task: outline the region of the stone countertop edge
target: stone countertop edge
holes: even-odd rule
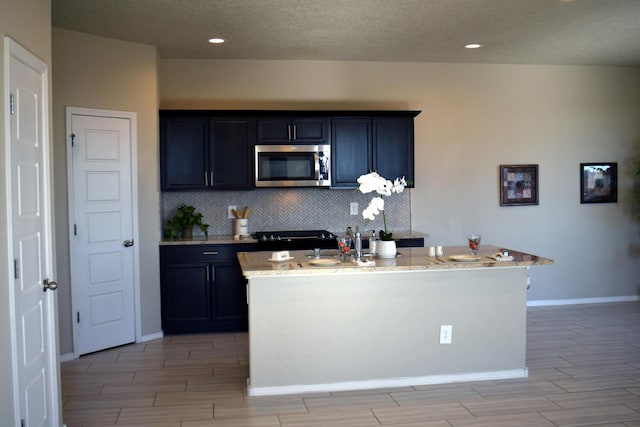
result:
[[[269,261],[273,252],[241,252],[237,254],[244,276],[248,278],[260,276],[296,275],[350,274],[364,272],[422,271],[467,269],[502,268],[509,268],[539,265],[551,265],[555,262],[551,259],[498,246],[483,245],[477,255],[482,258],[478,261],[459,262],[451,260],[450,256],[461,255],[470,255],[467,246],[452,246],[444,247],[444,255],[438,258],[428,256],[428,248],[398,248],[399,256],[388,259],[375,258],[375,266],[359,266],[350,260],[329,266],[315,266],[311,264],[313,251],[289,251],[294,259],[283,262],[277,262]],[[497,261],[488,257],[500,252],[508,251],[513,257],[513,261]]]
[[[211,235],[206,238],[203,236],[198,236],[187,239],[177,238],[179,239],[162,239],[159,244],[162,245],[194,245],[217,244],[239,244],[256,243],[259,241],[251,237],[243,237],[237,240],[231,235]],[[428,234],[420,232],[403,231],[405,232],[394,232],[394,237],[400,239],[427,238]],[[364,236],[363,239],[367,240],[369,236]],[[335,236],[340,234],[334,233]]]

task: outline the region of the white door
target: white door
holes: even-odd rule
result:
[[[10,254],[13,259],[14,268],[11,294],[12,300],[15,340],[13,348],[17,368],[14,374],[16,414],[20,419],[10,424],[30,426],[60,426],[59,369],[57,354],[56,292],[52,292],[58,285],[53,281],[51,200],[50,185],[52,178],[49,163],[47,66],[10,39],[5,37],[5,62],[9,63],[8,83],[10,96],[9,117],[9,140],[8,154],[10,169],[8,197]]]
[[[71,145],[69,149],[71,261],[72,275],[72,302],[74,321],[74,353],[79,355],[129,343],[135,341],[135,298],[133,189],[132,182],[132,121],[128,118],[108,116],[108,112],[101,111],[103,115],[89,115],[91,110],[80,113],[68,108],[68,125]]]

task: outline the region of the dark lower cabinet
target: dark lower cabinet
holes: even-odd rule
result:
[[[160,245],[161,279],[161,295],[162,327],[165,334],[209,332],[234,332],[247,330],[246,280],[243,276],[236,256],[237,252],[251,250],[254,246],[243,244],[226,245]]]

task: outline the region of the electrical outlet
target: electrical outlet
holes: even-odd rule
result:
[[[441,325],[440,330],[440,344],[451,344],[452,342],[452,325]]]
[[[237,217],[233,214],[232,210],[236,210],[237,209],[236,205],[229,205],[228,208],[228,217],[229,219],[233,219]]]
[[[351,202],[350,205],[350,215],[355,216],[353,215],[358,215],[358,211],[359,207],[357,202]]]

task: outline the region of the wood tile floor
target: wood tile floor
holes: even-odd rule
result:
[[[255,427],[292,427],[296,426],[349,427],[364,426],[429,427],[462,426],[468,427],[559,426],[640,427],[640,302],[528,308],[528,352],[529,379],[478,382],[379,390],[271,397],[247,397],[248,347],[247,334],[219,334],[171,336],[141,344],[133,344],[85,356],[61,365],[64,420],[68,426],[112,426],[197,427],[212,426]]]

